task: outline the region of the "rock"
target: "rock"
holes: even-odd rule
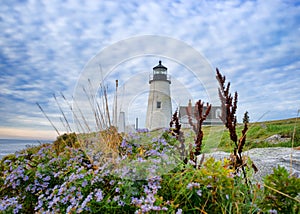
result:
[[[266,124],[262,123],[261,126],[261,128],[266,129],[267,129],[267,128]]]
[[[276,144],[275,143],[287,142],[291,140],[291,138],[282,136],[278,134],[274,134],[276,135],[273,135],[265,139],[265,142]]]
[[[254,175],[254,180],[261,181],[263,177],[269,174],[273,173],[273,168],[279,165],[284,167],[294,176],[300,178],[300,150],[296,150],[289,148],[275,147],[277,148],[257,148],[241,153],[245,156],[249,156],[254,163],[257,167],[259,171]],[[221,160],[225,158],[228,158],[230,154],[225,152],[214,152],[205,155],[208,156],[212,156],[217,159]]]

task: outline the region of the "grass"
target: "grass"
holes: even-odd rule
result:
[[[245,144],[244,150],[248,150],[254,148],[277,147],[292,147],[292,139],[294,127],[296,127],[295,132],[294,143],[294,147],[300,147],[300,120],[296,121],[296,118],[291,118],[289,119],[269,121],[250,123],[249,125],[249,129],[247,133],[246,146]],[[209,152],[215,150],[230,152],[232,148],[230,139],[229,134],[224,126],[203,126],[204,137],[204,141],[203,152]],[[270,143],[265,141],[267,138],[276,134],[290,138],[289,142],[277,143]],[[244,125],[237,125],[237,133],[241,133]]]

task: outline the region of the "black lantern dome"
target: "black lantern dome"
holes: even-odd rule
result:
[[[161,60],[160,60],[158,65],[154,67],[153,68],[153,75],[150,76],[149,84],[150,83],[153,81],[159,80],[163,81],[167,81],[167,82],[171,83],[169,75],[167,75],[167,67],[166,67],[163,65],[162,64]]]

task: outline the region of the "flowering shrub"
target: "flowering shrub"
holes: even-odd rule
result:
[[[89,157],[89,152],[66,144],[59,153],[55,152],[54,144],[45,144],[38,147],[28,149],[14,155],[9,155],[2,159],[0,166],[0,213],[178,213],[254,213],[264,209],[263,204],[258,202],[264,198],[264,192],[254,184],[246,184],[240,175],[235,173],[228,160],[216,161],[212,158],[208,158],[199,170],[191,165],[183,163],[175,147],[181,144],[167,130],[155,138],[146,129],[134,134],[130,134],[124,138],[117,151],[119,155],[116,161],[97,162],[95,157],[92,162]],[[289,185],[298,184],[300,179],[290,182]],[[290,196],[295,198],[295,194]],[[280,200],[285,200],[283,196]],[[99,153],[99,157],[103,154]]]

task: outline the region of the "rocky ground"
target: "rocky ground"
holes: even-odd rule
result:
[[[257,167],[259,171],[255,175],[255,179],[260,181],[262,177],[273,172],[273,168],[279,166],[277,165],[283,166],[295,176],[300,178],[300,150],[290,149],[292,148],[285,148],[278,147],[274,148],[258,148],[252,149],[243,153],[245,155],[249,156],[253,161]],[[229,157],[229,153],[223,152],[214,152],[205,156],[212,156],[218,159],[222,159],[226,157]]]

